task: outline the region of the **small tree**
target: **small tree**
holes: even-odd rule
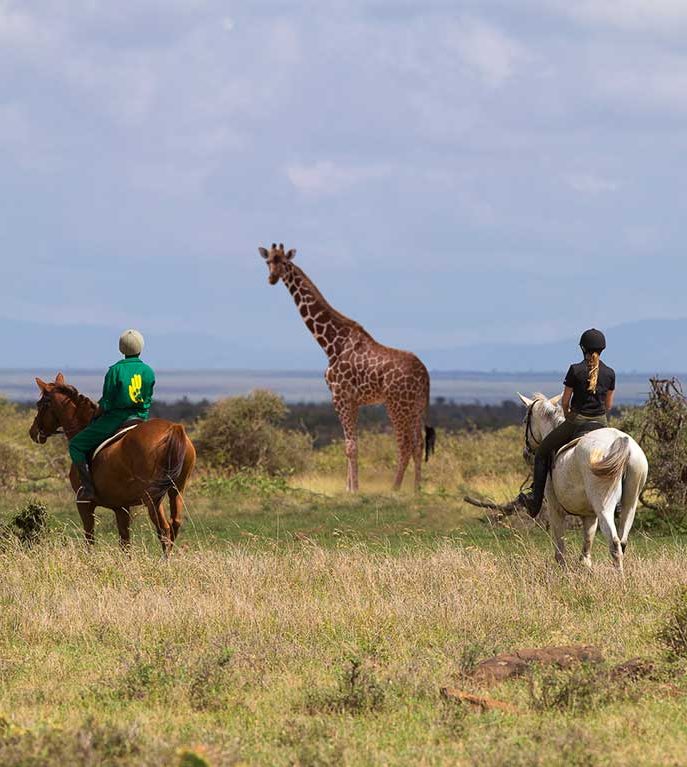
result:
[[[649,477],[641,499],[643,504],[655,510],[661,517],[682,520],[687,512],[687,400],[684,395],[680,381],[676,378],[666,379],[652,378],[649,398],[645,406],[625,413],[620,428],[633,434],[646,453],[649,464]],[[647,500],[647,494],[651,496],[651,500]]]
[[[281,427],[288,412],[286,405],[278,395],[266,390],[256,390],[249,395],[229,398],[216,402],[199,422],[196,443],[200,457],[211,467],[236,470],[254,468],[272,474],[301,470],[307,465],[312,453],[312,441],[309,435],[301,431],[287,430]]]

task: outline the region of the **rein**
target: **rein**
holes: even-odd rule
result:
[[[46,441],[49,437],[57,435],[63,435],[70,439],[64,426],[60,424],[55,431],[48,433],[44,431],[41,425],[39,425],[37,434],[41,440]],[[45,393],[38,403],[38,410],[39,414],[45,410],[53,407],[53,403],[49,393]],[[77,403],[74,399],[68,392],[63,392],[75,406],[78,412],[79,406],[82,401],[88,402],[93,405],[85,396],[77,394],[79,400]],[[78,432],[80,428],[75,431]]]
[[[532,428],[533,403],[528,409],[525,424],[525,454],[528,459],[533,457],[540,443],[536,441]],[[532,445],[532,440],[536,444]]]

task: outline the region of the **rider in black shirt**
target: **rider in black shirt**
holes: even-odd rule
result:
[[[529,493],[521,493],[516,501],[525,506],[531,517],[536,517],[541,509],[552,456],[556,451],[575,438],[595,429],[607,427],[607,413],[612,406],[615,388],[615,371],[600,360],[600,354],[606,347],[606,341],[602,332],[591,328],[583,333],[580,340],[580,345],[584,354],[584,361],[570,366],[564,382],[565,387],[561,402],[566,420],[547,435],[537,448],[535,455],[532,487]]]

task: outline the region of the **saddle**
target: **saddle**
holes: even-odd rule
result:
[[[568,442],[556,451],[552,457],[551,466],[551,471],[553,468],[557,460],[564,454],[575,447],[583,437],[595,430],[608,427],[596,422],[591,421],[589,424],[584,424],[579,426],[573,439]]]
[[[552,464],[552,469],[555,464],[558,458],[562,455],[576,446],[585,435],[585,434],[574,437],[570,442],[569,442],[564,445],[556,451],[553,457]]]
[[[103,449],[120,440],[125,434],[144,422],[143,419],[129,419],[122,424],[116,432],[101,443],[91,454],[89,463],[92,465],[95,458]]]

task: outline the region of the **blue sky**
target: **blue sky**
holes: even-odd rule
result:
[[[256,247],[276,240],[298,249],[297,260],[335,307],[362,322],[381,342],[427,351],[477,343],[547,342],[573,336],[590,324],[606,327],[646,318],[684,317],[687,268],[683,250],[687,182],[683,168],[687,139],[687,4],[682,0],[486,0],[461,2],[384,0],[220,2],[216,0],[0,0],[0,319],[141,328],[150,333],[191,332],[287,352],[296,368],[319,358],[283,286],[271,287]]]

